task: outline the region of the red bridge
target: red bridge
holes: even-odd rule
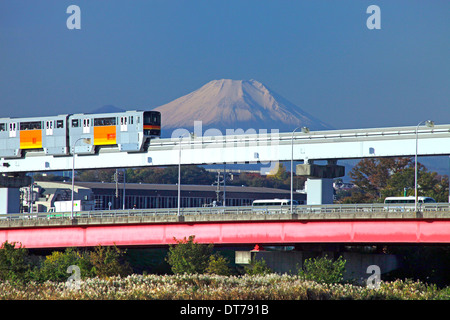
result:
[[[216,245],[257,244],[286,245],[300,243],[329,243],[366,244],[383,243],[398,244],[402,243],[417,244],[450,244],[450,213],[427,213],[417,217],[415,213],[390,215],[386,213],[382,215],[356,213],[352,215],[322,214],[301,215],[281,214],[259,215],[231,215],[221,214],[184,216],[178,217],[173,215],[159,216],[135,216],[96,218],[56,219],[36,219],[0,222],[0,242],[19,242],[27,248],[91,247],[96,245],[139,246],[167,245],[175,243],[174,238],[179,239],[193,235],[198,243],[212,243]]]

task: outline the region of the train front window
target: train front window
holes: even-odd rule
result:
[[[149,136],[160,136],[161,132],[161,116],[159,112],[149,111],[151,112],[144,112],[143,119],[143,125],[144,129],[143,131],[144,135]]]
[[[147,112],[145,113],[144,114],[144,125],[160,125],[161,119],[160,113],[158,112]]]

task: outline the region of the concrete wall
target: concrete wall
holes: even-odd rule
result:
[[[307,200],[307,204],[310,205],[333,204],[333,179],[312,178],[308,178],[306,184]]]
[[[235,264],[249,264],[252,258],[259,260],[264,259],[268,267],[277,273],[298,274],[298,270],[303,267],[303,262],[309,257],[317,255],[317,253],[298,251],[260,251],[256,252],[248,251],[236,251]],[[377,265],[380,269],[381,275],[399,267],[399,262],[396,256],[393,255],[383,254],[348,252],[338,253],[346,260],[344,280],[354,280],[363,284],[374,272],[367,273],[367,268],[371,265]],[[323,256],[333,257],[334,252],[323,252],[318,255]]]

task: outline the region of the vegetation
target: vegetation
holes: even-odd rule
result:
[[[345,270],[345,266],[346,262],[341,256],[335,261],[334,261],[326,256],[319,258],[310,258],[305,260],[303,267],[299,272],[299,276],[304,279],[307,280],[315,281],[319,283],[332,284],[339,283],[343,282]]]
[[[89,254],[86,252],[81,252],[73,248],[67,248],[65,252],[57,251],[52,252],[52,254],[47,256],[41,263],[40,268],[35,268],[34,272],[36,281],[66,281],[69,275],[67,272],[68,266],[75,265],[80,268],[80,276],[83,278],[87,278],[95,275],[92,269],[92,264],[89,258]]]
[[[0,299],[54,300],[65,299],[95,300],[116,299],[197,299],[224,300],[257,299],[284,300],[288,299],[315,300],[336,300],[343,299],[366,300],[376,299],[429,300],[450,300],[450,287],[439,288],[433,284],[410,280],[382,281],[379,289],[372,289],[366,286],[355,285],[343,282],[342,277],[345,267],[345,261],[340,258],[334,261],[326,257],[306,260],[298,275],[279,275],[272,272],[263,260],[253,261],[243,274],[232,276],[229,265],[229,261],[218,253],[213,253],[212,246],[197,243],[194,236],[180,240],[176,240],[176,244],[171,247],[167,258],[175,274],[171,275],[140,275],[131,273],[130,265],[124,260],[126,251],[121,250],[114,246],[108,247],[98,246],[91,251],[80,251],[74,248],[68,248],[64,252],[56,251],[39,261],[34,261],[26,249],[16,243],[3,243],[0,249]],[[68,277],[67,267],[75,264],[80,268],[81,274],[77,286],[67,286]]]
[[[262,276],[267,275],[273,273],[273,272],[267,265],[264,259],[257,259],[259,260],[252,259],[250,265],[245,267],[244,268],[246,274],[255,276],[257,275]]]
[[[0,299],[55,300],[151,300],[159,299],[170,300],[178,299],[189,300],[302,300],[375,300],[450,300],[450,289],[439,289],[435,286],[409,280],[388,282],[382,281],[379,290],[371,289],[365,286],[359,286],[348,284],[324,284],[302,279],[298,276],[270,274],[262,276],[249,275],[235,276],[225,276],[205,274],[147,275],[138,275],[134,274],[126,277],[90,278],[81,280],[79,289],[72,289],[63,283],[49,281],[41,283],[32,281],[25,286],[14,285],[7,281],[0,282]]]
[[[1,245],[0,250],[0,281],[4,281],[7,280],[12,282],[23,281],[30,279],[31,275],[31,271],[29,266],[31,266],[31,262],[29,258],[27,249],[23,248],[21,244],[17,244],[17,249],[16,247],[16,243],[9,243],[6,241]]]
[[[103,247],[99,245],[95,249],[94,251],[89,253],[89,260],[93,267],[91,272],[96,275],[103,278],[118,275],[127,275],[132,273],[131,267],[124,257],[126,251],[120,249],[114,246],[112,247]]]
[[[259,173],[242,173],[231,180],[227,180],[227,185],[233,185],[253,187],[264,187],[286,189],[290,189],[290,174],[281,163],[275,173],[264,176]],[[178,167],[170,166],[172,167],[154,168],[150,167],[146,168],[126,169],[126,181],[129,183],[170,184],[176,184],[178,180]],[[181,179],[184,184],[211,185],[217,181],[217,174],[208,171],[203,167],[192,165],[183,165],[181,168]],[[86,170],[77,172],[76,180],[90,182],[114,182],[116,169],[104,169],[102,170]],[[61,181],[68,178],[54,175],[47,175],[35,174],[33,178],[37,181]],[[294,177],[294,185],[296,189],[303,188],[306,179],[302,177]],[[119,171],[119,176],[123,175],[122,171]]]
[[[178,240],[174,238],[177,244],[170,246],[169,253],[166,260],[170,265],[172,270],[175,274],[182,273],[193,274],[200,273],[204,273],[208,266],[213,249],[212,245],[201,245],[194,241],[195,236],[189,236],[189,239]]]
[[[66,281],[69,276],[67,270],[69,266],[74,265],[80,268],[81,278],[85,279],[93,277],[105,278],[111,276],[125,276],[131,273],[131,268],[124,258],[125,251],[121,250],[114,246],[110,247],[97,246],[92,252],[83,251],[73,248],[67,248],[64,252],[60,251],[55,251],[44,258],[38,258],[30,256],[28,250],[22,247],[22,245],[17,243],[10,243],[5,241],[0,248],[0,281],[7,281],[13,283],[25,283],[31,281],[41,282],[50,281]]]
[[[383,202],[384,198],[390,196],[414,195],[415,185],[415,180],[414,175],[415,171],[414,158],[400,157],[398,158],[367,158],[360,161],[349,173],[350,180],[358,187],[347,194],[341,194],[340,197],[342,203],[358,203]],[[421,195],[433,197],[437,202],[448,202],[448,176],[441,176],[434,172],[428,171],[426,167],[418,162],[418,195]]]

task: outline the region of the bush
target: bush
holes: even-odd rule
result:
[[[177,243],[176,245],[170,245],[169,252],[166,260],[171,267],[171,269],[175,274],[184,273],[191,274],[200,273],[204,273],[207,268],[208,267],[213,248],[212,244],[208,245],[204,245],[194,242],[195,236],[191,235],[188,239],[178,240],[174,238]]]
[[[71,274],[67,272],[68,266],[75,265],[80,268],[80,277],[84,279],[97,276],[101,278],[119,275],[124,276],[131,273],[131,269],[129,265],[123,258],[125,251],[122,251],[116,247],[106,247],[98,246],[91,252],[81,252],[74,248],[67,248],[65,252],[55,251],[43,261],[39,269],[35,271],[35,280],[40,281],[67,281]]]
[[[215,254],[210,256],[208,266],[205,271],[210,274],[222,275],[225,276],[230,275],[230,269],[228,265],[228,259],[225,258],[219,254]]]
[[[100,277],[106,277],[118,275],[125,276],[131,274],[131,268],[128,262],[124,258],[126,251],[121,250],[115,246],[113,247],[103,247],[100,245],[95,248],[95,250],[90,253],[90,261],[93,266],[92,270],[94,274]]]
[[[245,266],[244,269],[246,274],[251,275],[266,275],[274,272],[267,266],[267,265],[264,259],[256,260],[252,258],[252,259],[249,266]]]
[[[27,280],[31,275],[31,265],[27,249],[23,248],[19,242],[17,249],[16,246],[17,242],[10,243],[7,241],[1,245],[0,250],[0,280],[18,281]]]
[[[55,251],[50,255],[46,256],[46,259],[42,263],[40,269],[36,273],[36,280],[43,281],[66,281],[71,276],[67,272],[68,266],[75,265],[80,268],[80,274],[81,278],[87,278],[93,276],[92,269],[92,265],[90,261],[88,253],[84,252],[82,253],[74,248],[67,248],[65,252]]]
[[[328,284],[339,283],[343,281],[343,275],[345,271],[345,266],[346,262],[341,256],[335,261],[328,259],[326,255],[324,257],[305,260],[303,268],[299,272],[299,276],[306,280],[310,280],[315,281],[319,283],[324,283]]]

